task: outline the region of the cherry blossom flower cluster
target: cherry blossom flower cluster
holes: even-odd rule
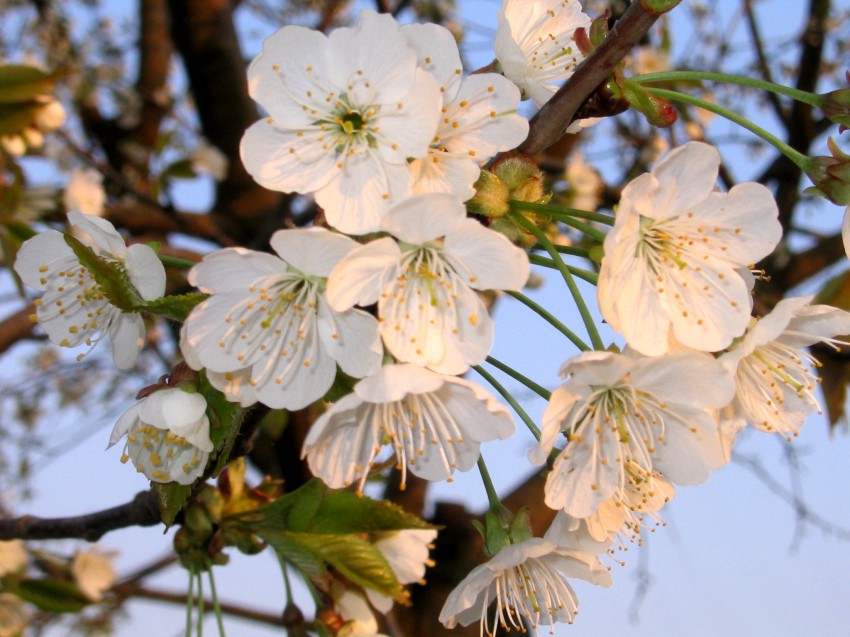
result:
[[[495,48],[500,72],[464,75],[456,42],[449,31],[437,25],[401,25],[391,17],[364,10],[357,25],[326,34],[288,25],[267,39],[248,71],[250,93],[268,114],[247,130],[240,146],[244,165],[259,183],[274,190],[314,196],[325,223],[276,231],[270,239],[271,253],[234,247],[211,252],[188,272],[188,282],[205,295],[182,324],[179,347],[186,362],[233,403],[296,411],[337,395],[311,427],[301,452],[312,472],[332,488],[351,487],[362,495],[369,477],[392,463],[405,486],[409,474],[436,482],[476,466],[482,444],[514,435],[512,414],[487,389],[461,376],[487,359],[495,333],[484,291],[520,291],[530,277],[529,255],[502,235],[469,216],[465,205],[487,160],[522,143],[529,123],[515,111],[524,97],[542,106],[582,60],[573,34],[590,23],[576,0],[503,1]],[[548,466],[544,502],[558,514],[543,538],[497,514],[488,518],[505,540],[487,547],[492,559],[474,569],[450,595],[439,619],[448,627],[480,621],[483,633],[572,621],[579,607],[570,578],[608,586],[612,578],[600,558],[622,539],[636,541],[681,485],[699,484],[728,461],[736,435],[746,425],[792,437],[819,407],[809,346],[850,333],[850,314],[803,297],[784,299],[765,317],[753,318],[753,264],[772,253],[782,235],[772,194],[762,185],[744,182],[723,193],[716,186],[721,157],[713,147],[693,141],[666,154],[625,188],[604,246],[598,281],[598,309],[627,346],[582,351],[561,366],[562,384],[552,392],[530,463]],[[63,235],[51,229],[24,243],[14,268],[27,285],[42,292],[34,315],[50,339],[63,347],[93,347],[108,334],[117,367],[132,367],[144,342],[145,326],[139,312],[119,309]],[[126,438],[123,457],[153,482],[189,485],[204,477],[213,448],[207,402],[193,383],[175,380],[144,395],[118,419],[109,445]],[[106,219],[70,212],[71,232],[96,255],[120,269],[142,306],[165,293],[165,270],[149,246],[128,246]],[[376,542],[401,584],[421,580],[435,531],[401,531]],[[331,596],[348,634],[378,634],[371,607],[386,613],[393,601],[368,590],[366,596],[337,584]],[[598,178],[578,163],[588,185],[580,195],[597,207]]]

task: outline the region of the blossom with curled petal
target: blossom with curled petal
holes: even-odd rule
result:
[[[341,488],[356,483],[360,492],[386,443],[395,453],[403,487],[408,471],[428,481],[450,480],[454,471],[468,471],[477,463],[481,443],[496,439],[506,439],[514,433],[514,424],[508,410],[483,388],[465,379],[438,374],[422,367],[406,364],[383,366],[379,372],[358,382],[351,393],[332,405],[312,426],[305,441],[301,457],[306,457],[311,471],[332,488]]]
[[[524,97],[533,99],[538,108],[548,101],[584,58],[574,40],[575,31],[579,28],[589,28],[591,19],[583,13],[579,0],[504,0],[498,15],[498,27],[494,46],[497,59],[504,74],[522,90]]]
[[[336,375],[337,365],[347,374],[358,378],[376,372],[380,366],[382,353],[376,318],[360,310],[334,311],[325,299],[326,278],[335,265],[357,245],[351,238],[319,228],[279,230],[271,237],[271,246],[279,256],[238,248],[225,249],[209,255],[189,272],[189,281],[211,296],[195,308],[187,319],[181,340],[184,354],[191,365],[207,367],[214,385],[226,387],[245,405],[257,400],[273,408],[300,409],[321,398],[330,388]]]
[[[402,31],[418,55],[420,67],[434,75],[439,83],[442,96],[442,107],[437,130],[426,156],[411,161],[410,166],[413,176],[413,192],[417,194],[432,192],[451,192],[465,201],[475,194],[474,185],[480,173],[480,167],[496,153],[513,149],[525,139],[528,133],[528,121],[516,113],[521,94],[514,84],[503,76],[495,73],[483,73],[462,77],[462,65],[454,36],[442,26],[431,24],[412,24],[402,26]]]
[[[348,234],[362,234],[376,231],[386,208],[409,195],[412,181],[407,159],[425,156],[434,138],[442,104],[440,87],[432,74],[419,67],[416,53],[393,17],[364,10],[356,28],[338,28],[328,36],[300,26],[286,26],[265,40],[262,51],[248,69],[249,93],[270,115],[247,129],[241,144],[241,156],[248,171],[263,187],[286,192],[315,193],[317,203],[323,208],[329,224]]]
[[[753,323],[747,333],[718,359],[736,380],[736,394],[730,410],[732,419],[748,421],[756,428],[768,432],[777,432],[785,436],[796,435],[809,415],[821,411],[815,393],[819,380],[809,369],[821,364],[803,348],[819,343],[826,343],[836,347],[844,343],[833,337],[850,334],[850,312],[826,305],[811,305],[812,296],[783,298],[769,314]]]
[[[557,622],[572,623],[578,611],[578,600],[568,578],[582,579],[598,585],[610,586],[611,575],[595,555],[559,547],[556,543],[540,538],[531,538],[515,544],[508,544],[486,563],[475,567],[463,581],[450,593],[438,618],[449,629],[459,624],[466,626],[480,620],[482,635],[495,636],[500,625],[508,632],[514,630],[525,632],[526,621],[535,629],[540,625],[551,625]],[[489,609],[491,602],[495,602],[495,610],[491,619]]]
[[[618,537],[630,542],[641,544],[641,531],[647,528],[652,531],[664,523],[657,512],[675,496],[675,486],[657,472],[649,473],[632,460],[626,463],[626,482],[623,491],[602,502],[593,514],[585,518],[575,518],[563,510],[559,510],[544,537],[562,546],[596,554],[608,551]]]
[[[607,322],[624,335],[630,348],[653,357],[668,352],[671,330],[673,339],[694,350],[716,352],[728,347],[748,326],[752,301],[749,286],[741,270],[770,254],[783,233],[777,218],[777,206],[768,188],[753,182],[737,184],[726,194],[714,189],[721,158],[713,146],[692,141],[662,156],[651,172],[639,176],[624,188],[614,226],[606,237],[598,287],[599,308]]]
[[[541,440],[528,456],[533,464],[543,464],[562,432],[570,440],[555,461],[545,486],[545,502],[551,509],[562,509],[575,518],[588,518],[608,499],[628,500],[632,462],[652,476],[657,472],[677,484],[697,484],[708,478],[709,470],[725,464],[716,417],[707,410],[725,407],[734,397],[734,384],[731,377],[717,361],[707,354],[693,353],[638,358],[615,353],[594,351],[581,353],[564,364],[560,373],[568,380],[553,392],[543,418]]]
[[[422,365],[444,374],[460,374],[484,360],[492,344],[493,334],[492,320],[476,290],[518,290],[525,284],[529,273],[528,256],[502,235],[469,218],[461,201],[449,194],[430,194],[413,197],[390,209],[380,228],[393,235],[372,241],[353,250],[333,271],[328,282],[328,302],[340,312],[357,305],[367,306],[377,302],[381,335],[387,348],[397,360]]]
[[[127,436],[122,462],[132,461],[137,470],[153,481],[161,483],[174,482],[185,485],[191,484],[203,474],[213,445],[209,433],[210,423],[206,414],[207,402],[201,394],[188,392],[176,387],[159,390],[142,399],[128,409],[117,421],[110,438],[109,447],[114,446],[122,437]]]
[[[380,552],[389,564],[398,582],[404,585],[422,581],[427,567],[435,565],[429,558],[429,550],[433,548],[432,543],[437,537],[437,530],[406,529],[398,531],[382,533],[374,542],[373,546]],[[367,588],[365,592],[369,600],[376,609],[384,613],[390,612],[394,599]]]
[[[18,253],[14,268],[25,284],[44,293],[35,303],[37,321],[54,343],[66,347],[75,347],[85,344],[91,349],[108,333],[115,363],[121,370],[132,367],[144,342],[145,329],[141,314],[122,311],[110,303],[94,276],[79,260],[61,233],[55,230],[47,230],[26,241]],[[73,211],[67,214],[73,234],[102,258],[116,262],[123,268],[141,298],[149,301],[162,296],[165,290],[165,271],[157,255],[149,246],[137,244],[128,247],[113,225],[104,219]]]

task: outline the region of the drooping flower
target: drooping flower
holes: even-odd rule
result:
[[[213,445],[209,434],[210,424],[206,413],[207,403],[202,395],[185,391],[176,386],[156,391],[133,405],[118,419],[110,437],[109,448],[123,437],[127,438],[121,462],[132,461],[137,470],[153,481],[161,483],[174,482],[185,485],[191,484],[203,474]]]
[[[14,268],[26,285],[45,293],[35,303],[37,321],[53,342],[63,347],[74,347],[84,344],[92,348],[108,333],[115,363],[121,370],[132,367],[144,342],[145,330],[141,315],[133,312],[123,312],[111,304],[93,275],[79,260],[60,232],[49,229],[26,241],[21,247]],[[165,271],[157,255],[149,246],[137,244],[127,247],[113,225],[106,220],[72,211],[67,217],[75,235],[102,258],[114,261],[123,268],[141,298],[145,300],[152,300],[163,295],[165,290]]]
[[[229,382],[238,376],[240,383],[249,382],[255,398],[273,408],[300,409],[321,398],[333,384],[338,364],[345,373],[358,378],[376,372],[380,366],[382,351],[376,318],[360,310],[334,311],[325,299],[325,280],[337,263],[357,245],[352,239],[320,228],[279,230],[271,237],[271,246],[279,256],[238,248],[225,249],[209,255],[189,272],[189,282],[211,296],[195,308],[186,321],[182,346],[187,359],[225,376],[218,379]]]
[[[515,430],[509,411],[483,388],[465,379],[441,375],[414,365],[386,365],[377,374],[357,382],[353,392],[332,405],[313,425],[305,441],[302,456],[307,458],[311,471],[332,488],[341,488],[356,483],[361,491],[385,444],[389,444],[395,453],[403,486],[408,471],[424,479],[435,481],[450,479],[454,471],[468,471],[477,463],[481,443],[510,437]]]
[[[388,562],[398,582],[404,585],[422,581],[427,566],[433,566],[433,562],[429,561],[429,552],[432,542],[437,538],[437,530],[406,529],[399,531],[384,533],[374,542],[374,546]],[[375,608],[381,612],[386,613],[392,609],[393,599],[368,588],[364,590],[369,600]]]
[[[103,175],[96,169],[74,169],[70,174],[63,195],[63,203],[66,210],[75,210],[87,215],[99,216],[103,214],[106,195],[103,185]]]
[[[725,463],[716,419],[708,410],[727,406],[734,394],[734,382],[722,366],[708,354],[690,353],[651,358],[596,351],[581,353],[564,364],[560,373],[569,380],[554,391],[543,417],[542,438],[528,456],[533,464],[543,464],[562,432],[570,440],[555,461],[545,487],[545,502],[551,509],[562,509],[574,518],[586,518],[594,514],[602,503],[612,498],[628,501],[631,480],[630,471],[633,462],[649,475],[660,474],[675,483],[687,485],[705,481],[710,470]]]
[[[364,596],[358,592],[345,587],[339,581],[334,581],[331,586],[331,595],[336,613],[343,624],[335,633],[336,637],[387,637],[378,631],[378,623]]]
[[[398,238],[386,237],[365,244],[352,251],[333,271],[328,282],[328,301],[337,311],[345,311],[357,304],[365,307],[377,301],[381,335],[387,348],[397,360],[426,366],[439,373],[460,374],[484,360],[492,344],[493,334],[492,320],[476,290],[519,290],[528,279],[529,267],[527,254],[513,245],[503,236],[466,217],[464,205],[455,197],[445,194],[429,194],[411,198],[389,210],[380,228]]]
[[[736,393],[731,408],[733,418],[749,421],[755,428],[768,432],[777,432],[785,436],[797,434],[809,414],[821,411],[815,393],[818,380],[809,367],[820,365],[817,359],[803,349],[817,343],[825,343],[837,346],[845,343],[835,340],[836,336],[850,334],[850,313],[827,305],[810,305],[812,296],[783,298],[769,314],[753,323],[747,333],[718,359],[736,380]]]
[[[578,611],[578,600],[567,578],[577,578],[608,587],[611,582],[610,574],[597,557],[583,552],[562,548],[553,542],[539,538],[531,538],[519,543],[507,545],[486,563],[478,566],[451,592],[440,614],[439,620],[449,629],[460,623],[463,627],[480,620],[482,635],[494,636],[500,624],[507,631],[517,630],[524,633],[526,621],[535,629],[540,625],[551,625],[557,622],[572,623]],[[497,605],[491,619],[488,609],[492,601]]]
[[[113,555],[94,550],[78,551],[72,560],[70,570],[76,584],[86,597],[95,602],[101,601],[104,592],[110,590],[116,579],[116,573],[112,561]]]
[[[652,531],[663,523],[657,512],[675,495],[675,486],[656,472],[649,473],[631,460],[626,463],[626,481],[623,491],[600,503],[596,511],[586,518],[576,518],[560,509],[544,537],[562,546],[596,554],[608,551],[619,536],[627,541],[640,544],[642,530],[648,528]],[[648,518],[652,524],[645,523]]]
[[[241,143],[241,155],[247,169],[265,188],[287,192],[313,193],[331,225],[348,234],[363,234],[377,230],[385,209],[409,195],[412,181],[407,159],[424,157],[435,135],[442,102],[440,87],[432,74],[418,66],[417,55],[393,17],[364,10],[356,28],[338,28],[328,36],[299,26],[286,26],[265,40],[261,54],[252,63],[248,72],[250,95],[268,111],[269,117],[250,126]]]
[[[504,0],[498,15],[498,28],[494,45],[496,57],[505,75],[521,89],[525,98],[532,98],[539,108],[548,101],[584,58],[574,40],[575,31],[579,28],[589,28],[591,19],[582,12],[579,0]]]
[[[677,341],[692,349],[714,352],[724,349],[745,330],[750,318],[751,298],[749,287],[740,270],[771,253],[783,232],[777,218],[777,206],[768,188],[751,182],[736,185],[726,194],[714,190],[721,158],[714,148],[704,143],[690,142],[661,157],[651,173],[642,174],[624,189],[614,225],[606,237],[598,287],[600,311],[612,328],[623,333],[630,347],[646,355],[655,356],[668,352],[670,332]]]
[[[409,165],[413,175],[413,193],[420,194],[430,192],[450,192],[465,201],[475,194],[474,185],[480,173],[480,167],[496,153],[513,149],[525,139],[528,133],[528,121],[515,112],[520,100],[520,93],[514,84],[501,75],[493,73],[474,74],[463,78],[460,57],[454,37],[446,28],[433,24],[403,25],[402,31],[417,54],[420,66],[436,77],[442,94],[442,108],[437,130],[426,156],[412,161]]]

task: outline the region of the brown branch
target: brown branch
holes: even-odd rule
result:
[[[33,516],[24,516],[14,519],[0,520],[0,540],[21,539],[58,539],[77,538],[92,542],[96,541],[109,531],[134,526],[153,526],[159,524],[161,520],[155,494],[151,491],[137,493],[131,502],[93,513],[78,516],[59,518],[41,518]]]
[[[33,328],[35,324],[30,320],[30,316],[35,312],[35,306],[30,304],[24,308],[8,316],[0,322],[0,353],[6,352],[9,348],[20,340],[31,335]]]
[[[556,142],[562,137],[578,110],[585,102],[609,77],[617,65],[645,35],[658,18],[645,10],[639,0],[634,0],[620,19],[615,24],[602,44],[576,68],[575,72],[531,120],[529,136],[518,149],[532,155],[537,154]]]
[[[173,593],[131,585],[119,585],[113,587],[112,591],[122,599],[133,598],[140,598],[166,602],[175,604],[185,607],[188,601],[187,595],[179,593]],[[282,627],[282,615],[246,608],[236,604],[224,602],[220,602],[219,606],[222,612],[229,615],[275,626]],[[212,612],[214,608],[213,601],[206,599],[204,603],[204,612]]]

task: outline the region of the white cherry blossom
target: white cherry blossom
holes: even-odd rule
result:
[[[777,206],[769,190],[760,184],[749,182],[736,185],[726,194],[714,188],[721,159],[716,149],[704,143],[690,142],[662,156],[651,172],[639,176],[624,189],[614,225],[604,240],[604,254],[598,284],[598,296],[601,313],[612,328],[623,333],[629,346],[646,355],[655,356],[668,352],[670,335],[689,348],[712,353],[723,349],[744,332],[749,321],[752,300],[747,281],[740,270],[770,254],[783,233],[777,218]]]
[[[514,433],[514,424],[508,410],[483,388],[465,379],[441,375],[415,365],[386,365],[377,374],[357,382],[353,392],[332,405],[313,425],[305,441],[302,456],[307,458],[311,471],[334,489],[356,484],[361,493],[370,471],[376,464],[385,444],[389,444],[395,454],[403,486],[408,471],[429,481],[451,480],[454,471],[468,471],[477,463],[481,443],[496,439],[506,439]]]
[[[115,582],[117,577],[113,562],[114,554],[102,552],[96,549],[77,551],[72,560],[70,570],[76,584],[86,597],[95,602],[100,601],[103,597],[103,593],[109,590]]]
[[[334,311],[325,299],[325,279],[335,265],[357,245],[352,239],[320,228],[278,230],[270,243],[279,256],[238,248],[225,249],[211,254],[189,272],[189,281],[211,296],[195,308],[187,319],[183,334],[183,352],[190,364],[210,370],[210,381],[244,406],[257,400],[273,408],[300,409],[321,398],[330,388],[336,375],[337,363],[345,373],[358,378],[376,372],[380,366],[382,353],[376,318],[360,310]]]
[[[109,448],[126,435],[125,449],[121,458],[122,464],[131,460],[138,471],[153,481],[161,483],[174,482],[185,485],[191,484],[203,474],[213,445],[209,435],[210,424],[206,414],[207,402],[201,394],[188,392],[175,386],[157,391],[135,403],[117,421],[110,438]]]
[[[755,428],[768,432],[777,432],[785,436],[796,435],[809,415],[821,411],[815,393],[819,381],[809,368],[819,366],[818,360],[803,349],[817,343],[825,343],[837,346],[843,343],[833,337],[850,334],[850,314],[843,310],[826,305],[811,305],[812,296],[783,298],[769,314],[753,323],[747,333],[718,359],[736,380],[736,394],[730,410],[732,419],[749,421]]]
[[[469,574],[449,595],[439,617],[440,621],[449,629],[459,624],[466,626],[480,620],[482,635],[495,636],[500,625],[508,632],[515,630],[525,632],[526,621],[535,629],[542,625],[552,625],[557,622],[572,623],[578,611],[578,600],[568,578],[582,579],[598,585],[610,586],[611,576],[596,556],[583,552],[561,548],[556,543],[540,538],[531,538],[516,544],[508,544],[487,562],[474,568]],[[495,601],[495,610],[491,619],[489,608],[491,603]]]
[[[328,282],[328,301],[337,311],[345,311],[357,304],[367,306],[377,302],[381,335],[387,348],[397,360],[426,366],[439,373],[460,374],[484,360],[492,344],[493,334],[492,320],[476,290],[519,290],[525,283],[529,274],[528,256],[503,236],[466,217],[464,205],[456,197],[445,194],[428,194],[411,198],[389,210],[380,228],[393,235],[372,241],[353,250],[333,271]]]
[[[574,518],[586,518],[593,515],[604,502],[612,498],[627,502],[631,485],[632,462],[651,475],[658,473],[675,483],[689,485],[705,481],[710,470],[721,466],[725,461],[715,416],[707,410],[722,408],[732,400],[734,389],[732,378],[715,359],[706,354],[688,353],[651,358],[596,351],[582,353],[565,363],[560,373],[569,379],[553,392],[543,418],[541,440],[528,456],[533,464],[543,464],[562,432],[570,441],[559,454],[546,481],[545,502],[551,509],[562,509]]]
[[[61,233],[55,230],[47,230],[26,241],[21,248],[14,267],[25,284],[44,293],[36,302],[36,318],[51,340],[60,346],[75,347],[85,344],[91,349],[108,333],[115,363],[121,370],[132,367],[144,342],[145,329],[141,314],[122,311],[110,303],[91,272],[83,266]],[[165,289],[165,271],[157,255],[149,246],[137,244],[128,247],[113,225],[106,220],[72,211],[68,215],[69,224],[75,235],[101,257],[120,263],[142,299],[151,300],[163,296]]]
[[[494,46],[497,59],[505,76],[521,89],[525,98],[532,98],[539,108],[548,101],[584,58],[574,40],[575,31],[579,28],[587,29],[590,25],[590,18],[583,13],[579,0],[504,0],[498,15],[498,27]]]
[[[657,512],[675,496],[675,486],[656,472],[649,473],[632,460],[626,463],[626,481],[623,491],[602,502],[593,514],[585,518],[576,518],[560,509],[544,537],[562,546],[596,554],[608,551],[618,537],[630,542],[640,544],[642,530],[647,528],[652,531],[664,523]]]
[[[28,559],[28,552],[22,540],[17,539],[6,541],[0,541],[0,577],[23,570],[27,563]]]
[[[442,96],[442,108],[437,130],[426,156],[412,161],[409,165],[413,175],[413,192],[418,194],[430,192],[451,192],[466,201],[475,194],[474,184],[480,173],[480,166],[497,153],[516,148],[528,135],[528,121],[516,113],[521,94],[514,84],[501,75],[493,73],[474,74],[463,78],[460,57],[454,37],[446,28],[432,24],[403,25],[402,31],[417,54],[420,66],[435,76],[440,85]]]
[[[429,558],[429,551],[432,547],[432,543],[437,537],[437,530],[406,529],[398,531],[384,533],[374,541],[373,545],[383,556],[389,564],[398,582],[404,585],[422,581],[427,567],[435,565]],[[368,588],[364,590],[369,600],[375,608],[381,612],[386,613],[392,609],[393,599]]]
[[[249,128],[242,141],[241,154],[247,170],[266,188],[287,192],[313,193],[331,225],[348,234],[363,234],[377,230],[385,209],[409,195],[412,181],[407,159],[424,157],[434,137],[443,100],[436,77],[418,66],[417,57],[395,19],[365,9],[356,28],[338,28],[328,36],[300,26],[286,26],[265,40],[262,51],[248,69],[249,91],[270,115]]]

